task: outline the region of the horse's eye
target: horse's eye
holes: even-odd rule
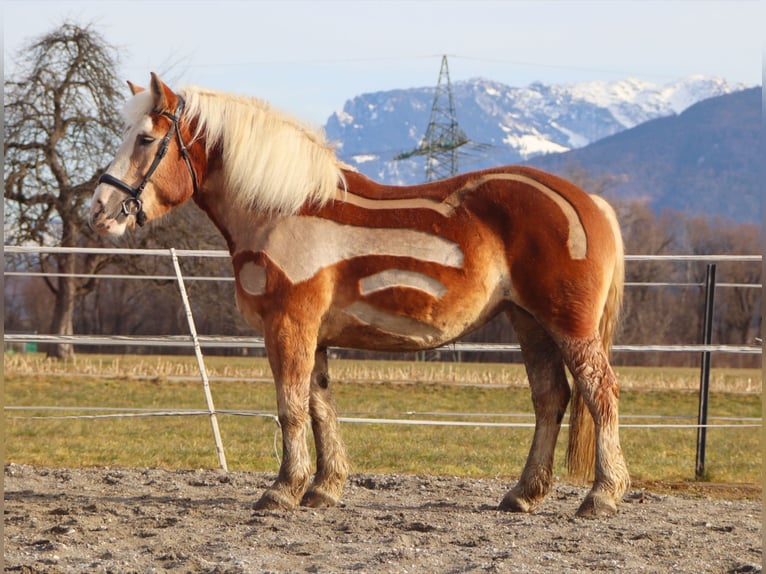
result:
[[[151,144],[155,141],[155,138],[149,135],[139,135],[137,139],[138,139],[138,144],[142,146],[147,146]]]

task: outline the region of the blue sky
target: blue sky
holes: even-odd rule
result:
[[[13,72],[13,54],[28,40],[58,27],[65,20],[94,24],[108,42],[120,48],[121,74],[139,84],[146,84],[150,70],[158,72],[172,86],[191,84],[255,96],[316,125],[322,125],[333,111],[341,109],[346,100],[362,93],[391,89],[436,85],[442,53],[448,55],[452,81],[481,76],[513,86],[526,86],[532,82],[565,83],[633,77],[661,84],[692,74],[712,75],[749,85],[762,84],[764,6],[760,1],[536,1],[433,0],[429,1],[360,0],[348,1],[248,0],[211,2],[199,0],[109,1],[3,0],[4,72]]]

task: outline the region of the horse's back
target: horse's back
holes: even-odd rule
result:
[[[456,175],[445,179],[429,182],[410,185],[392,185],[380,183],[355,170],[349,169],[342,170],[346,186],[345,190],[371,200],[390,199],[405,199],[424,198],[440,200],[444,200],[457,190],[474,189],[483,182],[496,176],[514,176],[521,180],[526,179],[536,181],[544,185],[561,190],[567,194],[576,194],[579,189],[571,183],[550,173],[532,167],[515,165],[506,165]]]

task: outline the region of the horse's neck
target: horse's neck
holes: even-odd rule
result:
[[[220,171],[210,173],[199,194],[195,199],[197,204],[208,216],[221,233],[226,241],[231,254],[242,247],[244,241],[251,242],[258,230],[264,228],[264,222],[270,219],[251,209],[243,209],[235,200],[233,191],[226,188],[223,182],[223,177]]]

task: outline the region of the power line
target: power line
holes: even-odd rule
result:
[[[471,143],[464,131],[459,127],[448,66],[447,55],[443,55],[428,124],[424,137],[418,147],[413,150],[398,154],[393,160],[407,159],[414,156],[426,156],[425,167],[425,181],[430,182],[454,176],[459,172],[458,163],[458,157],[462,152],[461,148],[467,144]]]

